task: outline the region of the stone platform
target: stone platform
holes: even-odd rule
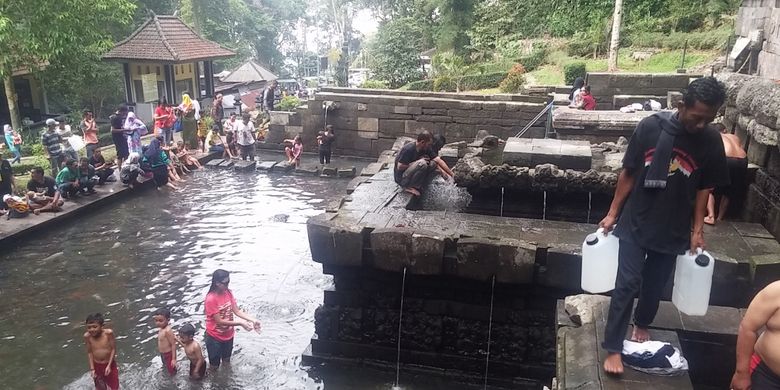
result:
[[[592,168],[592,155],[591,146],[588,141],[573,141],[554,139],[535,139],[510,137],[506,142],[503,152],[503,162],[508,165],[526,167],[534,167],[540,164],[551,163],[562,169],[570,169],[586,171]]]
[[[590,111],[574,109],[566,107],[556,107],[552,113],[552,126],[560,139],[575,140],[587,140],[592,143],[613,141],[619,137],[629,138],[640,121],[655,112],[647,111],[642,111],[631,113],[625,113],[615,110],[608,110]]]

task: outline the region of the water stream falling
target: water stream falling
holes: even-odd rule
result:
[[[423,194],[420,202],[423,209],[431,211],[448,211],[459,212],[463,210],[468,206],[472,199],[471,195],[466,188],[457,186],[453,181],[445,180],[438,175],[430,184]]]
[[[505,188],[503,187],[501,187],[501,192],[500,211],[500,216],[503,217],[504,203],[504,198]]]
[[[588,192],[588,205],[587,218],[586,223],[590,223],[590,220],[592,208],[592,192]]]
[[[484,381],[484,385],[483,389],[487,389],[488,375],[489,364],[490,354],[490,348],[492,332],[492,321],[494,300],[495,280],[495,274],[492,278],[491,291],[491,295],[489,315],[489,322],[487,342],[486,357],[485,370]]]
[[[547,198],[547,192],[546,189],[543,193],[543,214],[542,219],[543,221],[546,220],[546,216]]]
[[[402,323],[404,296],[406,274],[407,270],[405,266],[403,270],[402,285],[400,302],[399,319],[398,331],[397,350],[397,359],[396,376],[395,385],[392,390],[400,389],[399,385],[400,369],[401,338]]]

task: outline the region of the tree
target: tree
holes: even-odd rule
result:
[[[469,45],[469,37],[467,33],[472,27],[474,20],[474,11],[476,0],[433,0],[438,16],[436,19],[437,25],[436,30],[436,41],[438,49],[447,50],[452,50],[459,54],[463,54]]]
[[[421,28],[415,20],[410,18],[403,18],[392,20],[380,26],[371,47],[371,55],[375,79],[386,81],[391,88],[397,88],[411,81],[418,80],[421,74],[419,55],[421,48]]]
[[[54,63],[65,57],[78,58],[93,58],[95,53],[103,53],[111,47],[113,42],[108,26],[125,26],[131,19],[136,5],[126,0],[56,0],[0,1],[0,53],[0,76],[3,80],[13,128],[22,128],[16,101],[17,97],[12,78],[14,70],[26,68],[37,68],[37,64]]]
[[[620,32],[622,17],[623,0],[615,0],[614,12],[613,15],[612,32],[609,52],[608,69],[611,72],[618,71],[618,66],[617,62],[618,56],[618,52],[620,40]]]

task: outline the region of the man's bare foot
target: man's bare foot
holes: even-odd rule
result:
[[[420,196],[421,195],[419,191],[417,189],[413,188],[409,187],[411,188],[405,188],[404,191],[412,194],[416,196]]]
[[[622,357],[620,353],[608,353],[607,357],[604,362],[604,371],[609,374],[617,375],[621,375],[624,371],[624,369],[622,361]]]
[[[705,223],[709,225],[714,225],[715,223],[715,218],[712,216],[708,216],[710,215],[706,216],[705,215],[704,222]]]
[[[36,215],[40,215],[40,209],[37,209],[33,210],[33,213]]]
[[[634,325],[633,328],[632,336],[631,337],[631,341],[639,342],[641,343],[650,340],[650,335],[648,330],[644,328]]]

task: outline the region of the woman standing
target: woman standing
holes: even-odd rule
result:
[[[129,151],[132,153],[142,153],[141,136],[146,135],[147,131],[146,126],[141,120],[137,119],[135,113],[131,111],[127,115],[124,126],[126,133]]]
[[[233,347],[234,327],[240,326],[249,331],[254,330],[259,332],[261,325],[258,320],[240,310],[232,293],[228,287],[230,280],[229,272],[218,268],[213,274],[211,285],[205,299],[206,328],[205,341],[210,367],[220,367],[221,362],[229,363]],[[233,320],[235,315],[244,320]]]
[[[20,163],[21,155],[20,149],[21,145],[21,137],[14,131],[10,125],[6,124],[3,129],[5,141],[10,151],[14,154],[14,158],[10,163]]]
[[[156,136],[162,136],[164,140],[164,145],[169,145],[173,140],[173,125],[176,119],[174,115],[173,110],[167,102],[167,99],[164,95],[159,101],[154,113],[155,127],[154,131]]]
[[[195,106],[193,102],[188,94],[183,94],[182,98],[182,102],[178,107],[182,114],[182,136],[185,143],[190,148],[198,148],[197,125]]]

